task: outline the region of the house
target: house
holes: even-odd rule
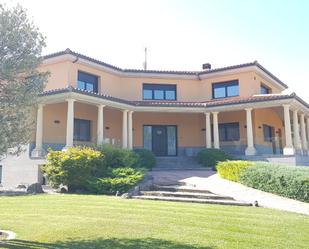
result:
[[[309,115],[309,105],[295,94],[282,94],[288,86],[257,62],[215,69],[211,69],[209,64],[204,65],[205,69],[201,71],[167,71],[122,69],[67,49],[66,50],[45,56],[39,70],[51,72],[51,74],[45,89],[39,96],[39,105],[35,108],[36,122],[36,131],[26,153],[17,158],[8,157],[2,161],[2,182],[9,184],[36,181],[41,178],[38,166],[44,162],[44,156],[49,148],[60,150],[81,144],[97,144],[110,143],[130,149],[143,147],[153,151],[156,156],[192,156],[203,148],[220,148],[232,154],[251,156],[274,156],[274,158],[296,158],[298,154],[304,156],[308,154]]]

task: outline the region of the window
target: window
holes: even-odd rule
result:
[[[272,142],[273,132],[274,128],[271,126],[263,124],[263,131],[264,137],[264,141],[268,142]]]
[[[2,165],[0,165],[0,185],[2,182]]]
[[[239,84],[238,80],[235,80],[231,81],[217,83],[213,83],[212,87],[213,89],[213,97],[214,99],[219,98],[223,98],[230,97],[239,96]]]
[[[272,91],[269,90],[271,89],[263,85],[261,85],[260,92],[260,94],[268,94]]]
[[[86,73],[79,71],[78,72],[78,88],[84,90],[86,90],[92,92],[98,92],[98,78],[97,76]]]
[[[176,85],[162,84],[143,84],[143,99],[146,100],[176,100]]]
[[[219,127],[219,140],[222,141],[239,141],[240,139],[240,134],[239,123],[222,123],[224,124],[219,124],[218,129]],[[212,141],[214,140],[213,135],[213,125],[212,128]]]
[[[90,141],[91,139],[91,121],[89,120],[78,119],[74,119],[74,140],[79,141]]]

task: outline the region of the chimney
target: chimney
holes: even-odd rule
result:
[[[205,63],[202,65],[202,69],[205,70],[210,70],[211,68],[211,64],[209,63]]]

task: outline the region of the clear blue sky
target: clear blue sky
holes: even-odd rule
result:
[[[149,50],[149,59],[148,64],[150,69],[200,70],[202,63],[209,62],[215,67],[219,67],[248,62],[256,60],[276,75],[305,100],[309,103],[309,82],[307,74],[309,67],[309,1],[303,0],[296,1],[274,0],[156,0],[132,0],[94,1],[46,0],[42,1],[32,0],[23,0],[18,2],[28,9],[36,24],[47,37],[47,47],[44,52],[49,53],[64,49],[67,47],[85,54],[124,68],[141,68],[143,60],[143,47],[147,46]],[[16,3],[16,0],[8,0],[5,2]]]

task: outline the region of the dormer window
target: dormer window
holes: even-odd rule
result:
[[[213,96],[214,99],[220,98],[224,98],[231,97],[239,96],[239,84],[238,80],[231,80],[233,81],[229,81],[214,83],[212,84]]]
[[[98,77],[94,75],[79,71],[78,72],[78,81],[77,86],[79,89],[88,91],[97,93],[98,91]]]
[[[146,100],[176,100],[176,85],[166,84],[152,84],[144,83],[143,86],[143,99]]]
[[[270,94],[271,93],[271,89],[268,87],[262,84],[261,85],[260,90],[260,94]]]

